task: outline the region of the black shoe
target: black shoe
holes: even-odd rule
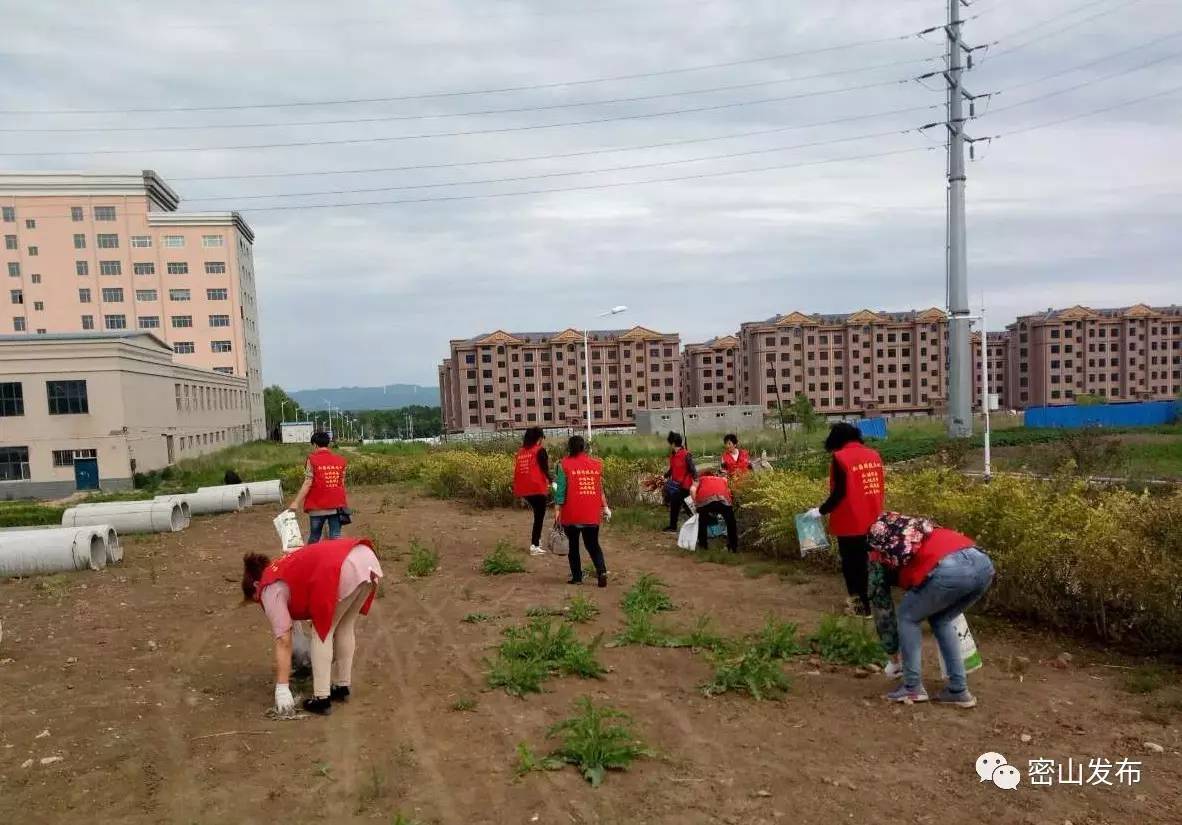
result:
[[[303,700],[303,707],[307,712],[319,715],[329,715],[331,712],[331,700],[328,696],[321,698],[312,698]]]
[[[567,585],[581,585],[582,581],[581,577],[577,579],[572,578],[567,581]]]
[[[349,686],[332,686],[330,690],[330,700],[336,702],[347,702],[350,696],[350,690]]]
[[[597,576],[597,583],[599,588],[606,588],[608,583],[608,578],[606,573]]]
[[[663,528],[663,532],[678,533],[680,529],[672,526],[670,527]]]

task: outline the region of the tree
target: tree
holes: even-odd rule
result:
[[[284,389],[277,385],[273,385],[264,389],[263,396],[266,425],[269,433],[275,429],[281,421],[301,421],[306,419],[306,413],[290,396]]]
[[[822,422],[821,416],[816,413],[810,400],[804,393],[798,393],[791,406],[790,413],[792,420],[799,424],[807,432],[812,432],[818,429]]]

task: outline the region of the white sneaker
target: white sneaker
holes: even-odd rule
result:
[[[540,556],[545,555],[545,550],[539,546],[535,545],[531,545],[529,550],[530,556]]]
[[[883,675],[890,679],[895,679],[899,678],[903,675],[903,671],[901,663],[893,661],[888,661],[887,665],[883,668]]]

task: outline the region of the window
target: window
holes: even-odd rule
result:
[[[35,311],[44,311],[44,301],[34,301],[33,307]]]
[[[76,262],[76,275],[84,277],[89,275],[88,261],[80,260]]]
[[[33,273],[30,277],[32,284],[42,284],[42,278],[40,274]]]
[[[23,304],[24,302],[23,291],[19,289],[15,289],[10,291],[11,304]]]
[[[8,206],[0,208],[0,215],[2,218],[3,222],[15,222],[15,211],[13,207],[6,207]]]
[[[233,375],[234,371],[233,367],[214,367],[213,370],[215,372],[227,375]]]
[[[99,261],[100,271],[100,275],[112,275],[117,276],[122,274],[121,262],[117,260]]]
[[[36,223],[35,219],[26,219],[25,223],[26,229],[36,229]]]
[[[114,206],[95,206],[93,210],[95,221],[116,221],[116,210]]]
[[[171,316],[171,326],[174,328],[191,328],[193,324],[191,315],[185,315],[181,316]]]
[[[191,293],[189,289],[170,289],[168,293],[170,301],[186,302],[191,300]]]
[[[0,450],[0,481],[28,480],[30,476],[28,446],[11,447],[3,446]],[[6,213],[11,208],[5,207]]]
[[[123,302],[123,288],[102,288],[101,293],[102,302],[115,303],[119,303]]]
[[[119,248],[119,244],[118,235],[114,234],[98,234],[96,237],[96,244],[97,248],[106,249],[114,249]]]
[[[207,289],[207,299],[213,301],[221,301],[228,300],[228,290],[224,288],[217,288],[213,289]]]
[[[71,208],[71,219],[75,222],[80,222],[84,220],[84,208],[76,206]]]
[[[134,235],[130,237],[130,246],[133,248],[152,248],[152,241],[151,236],[143,235]]]
[[[18,240],[16,235],[5,235],[5,248],[9,250],[18,250]]]
[[[46,382],[49,410],[49,414],[53,415],[74,414],[83,414],[88,413],[87,385],[85,380],[59,380]]]
[[[224,237],[221,235],[202,235],[202,246],[205,248],[220,248],[224,246]]]
[[[227,315],[209,315],[209,325],[212,327],[226,327],[230,326],[230,317]]]
[[[224,262],[206,262],[204,265],[206,274],[224,274],[226,271],[226,267]]]
[[[136,301],[149,302],[153,302],[157,300],[158,296],[156,289],[140,289],[135,291],[135,295]]]
[[[94,330],[94,315],[83,315],[81,318],[81,325],[83,330]]]
[[[133,264],[133,271],[135,275],[155,275],[155,266],[153,262],[138,262]]]
[[[232,346],[231,341],[225,340],[216,340],[211,342],[211,350],[215,353],[223,353],[232,351]]]
[[[106,329],[111,330],[127,329],[126,316],[122,314],[104,315],[104,325]]]
[[[75,459],[93,459],[97,458],[97,450],[93,449],[78,449],[56,450],[52,451],[53,461],[53,466],[60,467],[73,466]]]
[[[39,256],[39,250],[37,246],[28,246],[28,256]]]
[[[154,329],[160,327],[160,316],[140,316],[138,319],[138,326],[142,329]]]
[[[162,239],[162,245],[167,248],[184,248],[185,244],[184,236],[178,235],[164,235]]]
[[[0,417],[23,416],[24,412],[23,399],[23,385],[19,382],[2,382],[0,386]]]
[[[167,272],[171,275],[184,275],[189,273],[188,265],[187,262],[167,262]]]
[[[182,341],[174,343],[174,352],[178,354],[191,354],[195,352],[195,346],[194,342],[188,341]]]
[[[83,234],[73,234],[73,244],[75,249],[86,249],[86,236]]]
[[[9,262],[7,265],[8,275],[11,277],[20,277],[20,264],[17,262]]]
[[[26,320],[22,317],[13,317],[13,327],[15,332],[22,332],[26,331]]]

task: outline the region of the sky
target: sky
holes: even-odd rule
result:
[[[920,128],[945,118],[942,77],[916,78],[944,67],[942,30],[948,5],[940,0],[850,0],[840,3],[785,3],[779,0],[411,0],[403,2],[232,0],[0,0],[0,169],[156,171],[182,196],[181,210],[239,210],[254,230],[265,381],[288,387],[433,383],[451,340],[494,330],[533,331],[602,325],[596,314],[626,304],[611,327],[645,326],[693,342],[736,331],[741,323],[795,310],[811,313],[945,306],[945,128]],[[1165,0],[978,0],[965,9],[964,42],[980,46],[964,88],[980,97],[966,133],[982,139],[967,170],[968,257],[971,303],[986,306],[991,330],[1046,307],[1182,303],[1182,163],[1182,4]]]

